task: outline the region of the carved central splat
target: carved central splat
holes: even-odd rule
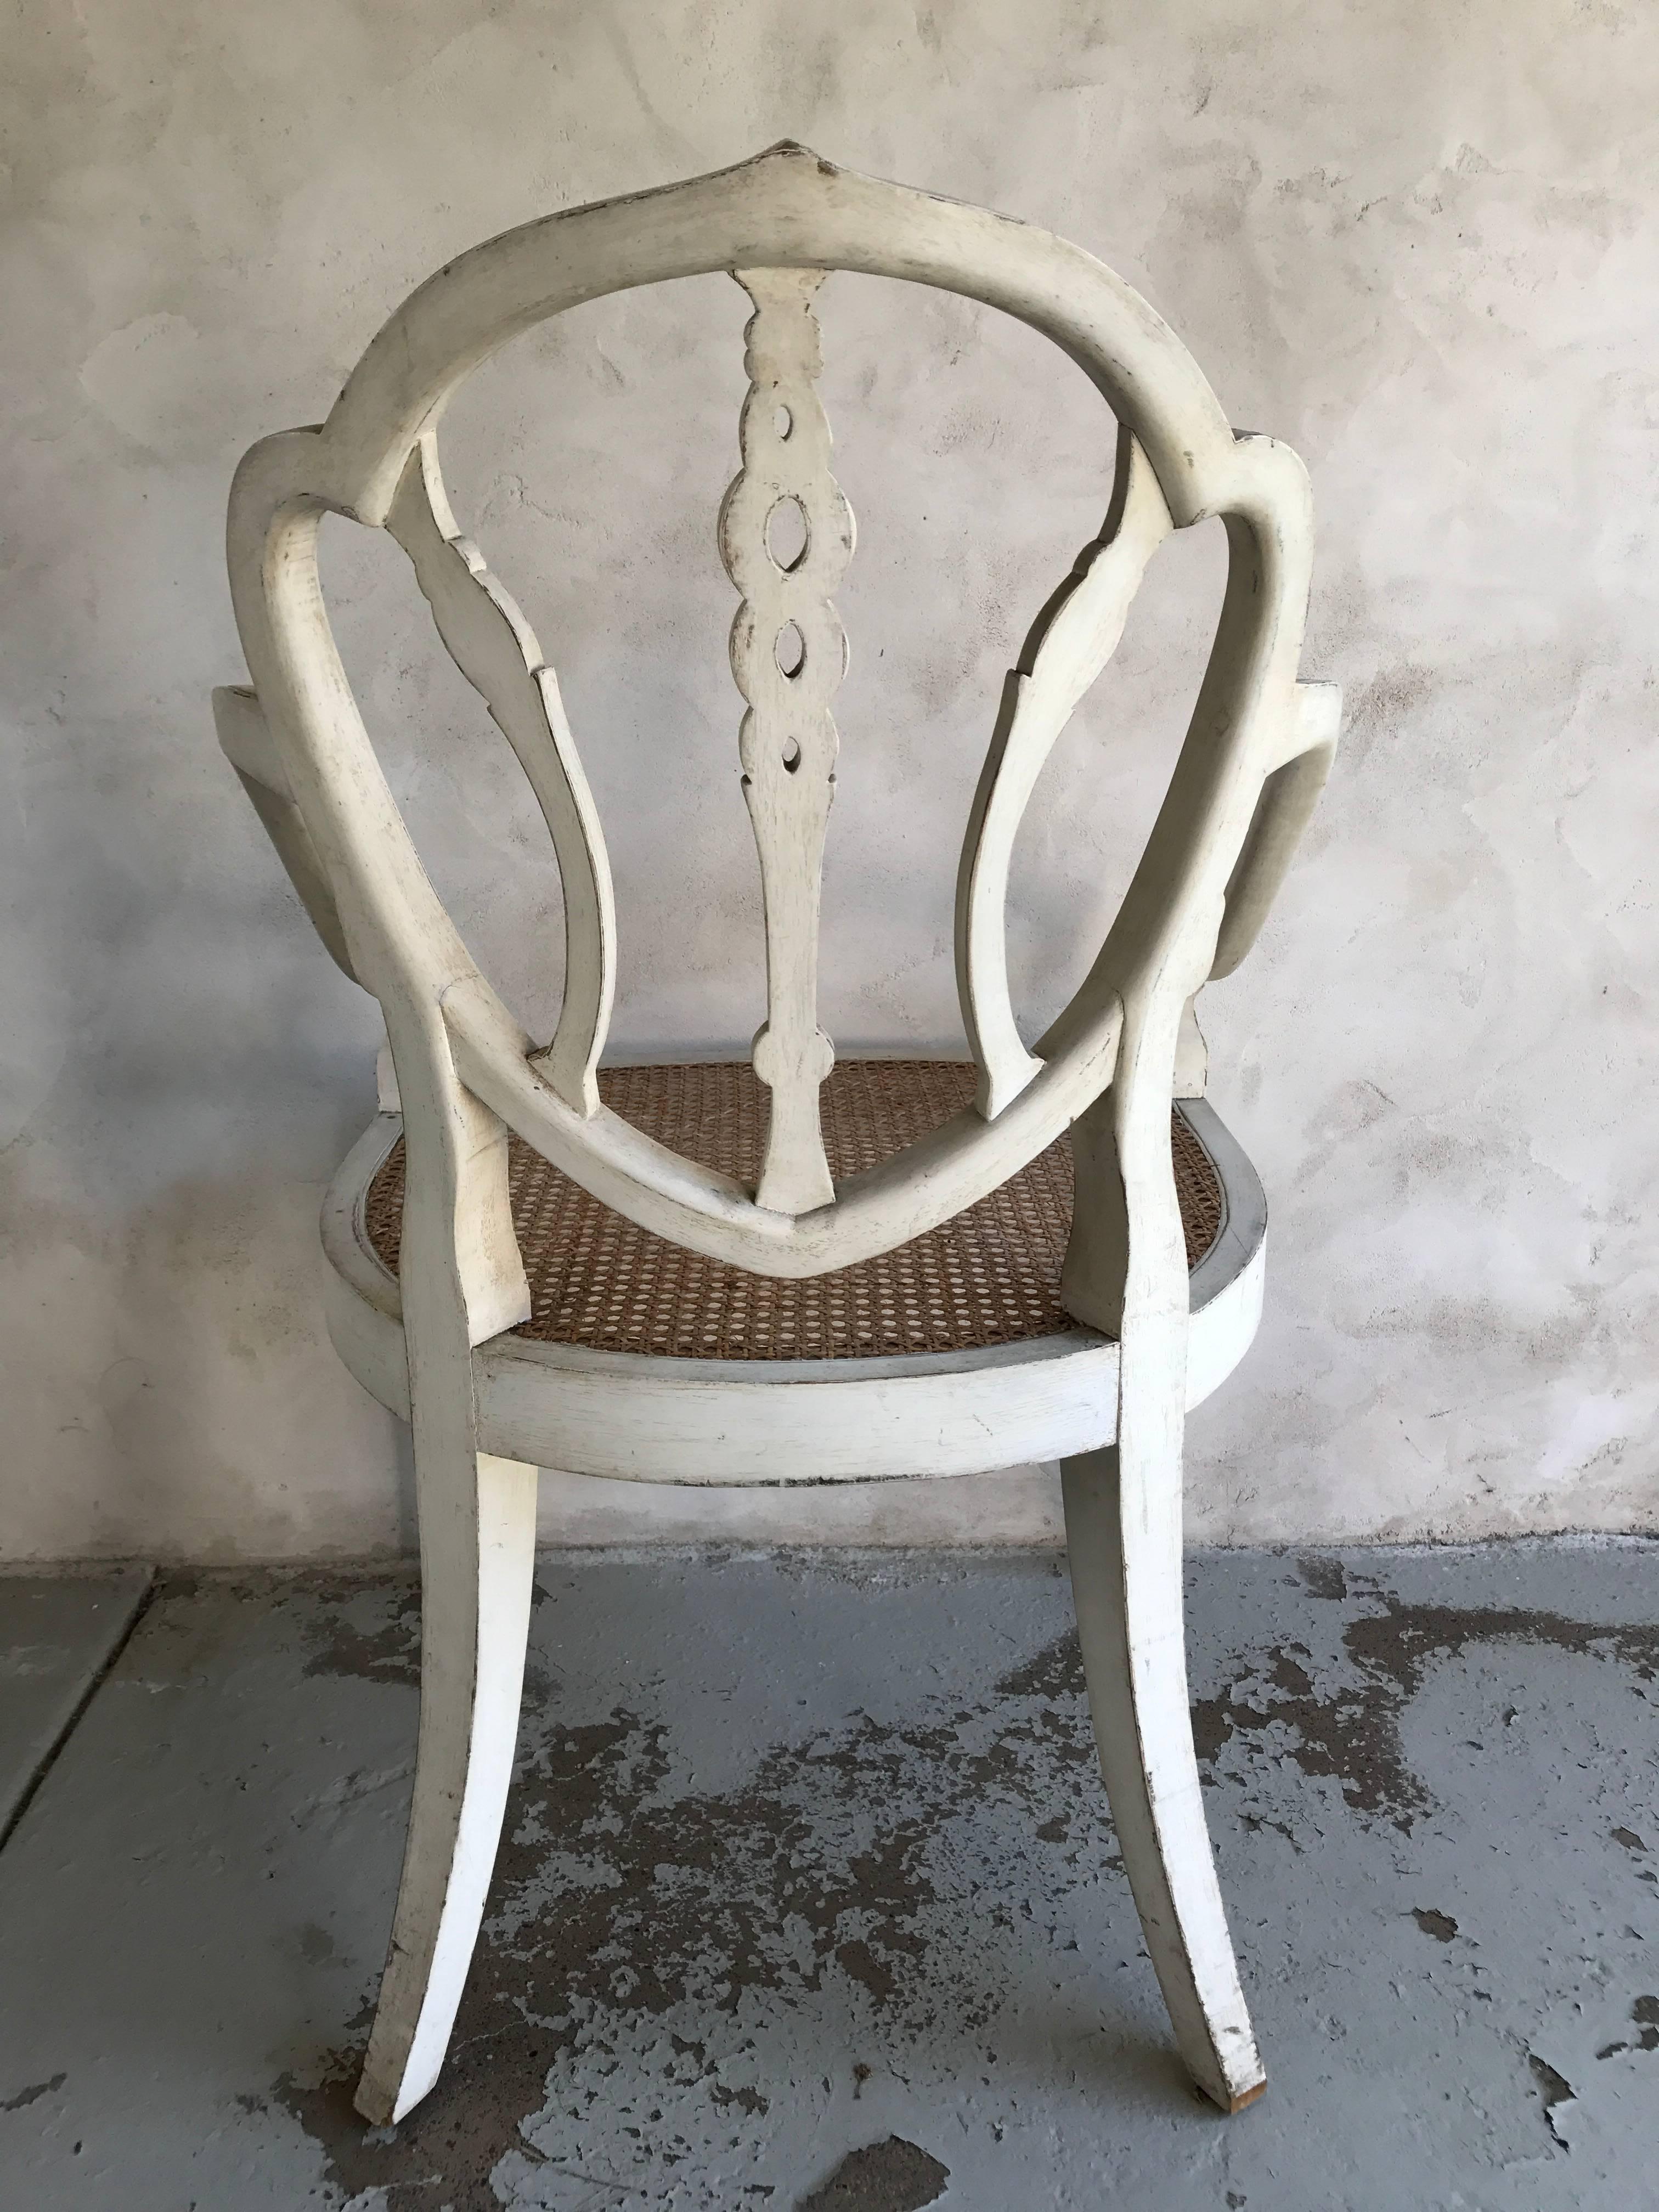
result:
[[[757,1197],[761,1206],[794,1215],[830,1202],[835,1195],[820,1127],[819,1090],[834,1061],[833,1047],[816,1020],[822,860],[839,740],[828,704],[847,669],[847,640],[830,597],[850,561],[855,536],[851,509],[830,470],[830,430],[814,386],[823,362],[812,301],[824,271],[767,269],[732,272],[755,305],[744,334],[750,386],[739,422],[743,467],[721,503],[718,537],[725,568],[743,597],[730,637],[732,673],[748,708],[739,731],[744,784],[761,864],[767,947],[768,1019],[753,1041],[753,1068],[771,1095],[769,1127]]]

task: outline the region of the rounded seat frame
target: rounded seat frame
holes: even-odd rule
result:
[[[474,1352],[480,1449],[508,1459],[617,1480],[721,1486],[781,1487],[973,1474],[1077,1455],[1115,1443],[1119,1345],[1097,1331],[1079,1328],[988,1348],[791,1360],[682,1358],[595,1349],[504,1332]],[[404,1130],[400,1115],[382,1114],[350,1151],[331,1186],[323,1209],[328,1328],[337,1353],[361,1384],[405,1422],[411,1413],[399,1284],[373,1246],[363,1219],[369,1186]],[[1199,1405],[1233,1371],[1255,1335],[1261,1310],[1266,1253],[1266,1199],[1249,1161],[1206,1101],[1187,1100],[1182,1108],[1219,1177],[1223,1218],[1215,1242],[1191,1273],[1186,1407]]]
[[[1196,994],[1239,963],[1259,931],[1331,763],[1340,696],[1297,676],[1313,542],[1306,471],[1283,443],[1233,431],[1191,356],[1139,295],[1079,247],[998,215],[849,173],[787,143],[734,169],[535,222],[460,256],[412,295],[369,346],[324,424],[261,441],[237,470],[227,529],[232,596],[253,687],[214,694],[219,735],[331,954],[381,1006],[392,1060],[383,1115],[340,1170],[324,1212],[331,1332],[349,1368],[413,1428],[422,1577],[422,1718],[408,1846],[358,2109],[377,2124],[400,2118],[438,2079],[482,1913],[511,1772],[533,1571],[536,1466],[691,1482],[827,1481],[1060,1459],[1073,1582],[1101,1764],[1150,1953],[1194,2079],[1224,2110],[1251,2100],[1263,2082],[1199,1801],[1180,1619],[1182,1418],[1243,1356],[1259,1313],[1266,1215],[1253,1173],[1206,1108]],[[437,422],[464,377],[514,336],[567,307],[634,286],[725,270],[750,294],[741,469],[720,515],[720,551],[742,598],[732,638],[744,789],[762,865],[769,1006],[752,1056],[770,1101],[763,1162],[754,1189],[672,1152],[604,1106],[596,1083],[615,992],[616,927],[605,842],[551,665],[450,510],[438,462]],[[828,707],[846,652],[830,595],[853,551],[852,515],[830,471],[812,301],[824,271],[839,268],[948,289],[1020,318],[1061,347],[1099,390],[1118,422],[1116,477],[1106,523],[1035,624],[1001,697],[958,868],[955,958],[978,1095],[945,1127],[837,1186],[825,1164],[817,1097],[834,1054],[816,1019],[819,878],[836,737]],[[509,1130],[600,1201],[657,1236],[762,1275],[811,1277],[892,1249],[973,1206],[1070,1129],[1077,1197],[1060,1290],[1074,1334],[916,1361],[728,1364],[586,1352],[514,1336],[530,1306],[507,1194]],[[366,733],[330,630],[317,571],[318,529],[329,512],[390,531],[409,557],[443,641],[522,762],[556,845],[565,908],[566,988],[553,1040],[538,1048],[477,968],[427,878]],[[1028,1048],[1009,1001],[1004,909],[1013,836],[1054,739],[1115,647],[1146,566],[1169,532],[1216,516],[1227,530],[1229,573],[1207,670],[1158,817],[1100,953],[1060,1018]],[[1234,1230],[1189,1285],[1170,1155],[1170,1109],[1179,1096],[1221,1175]],[[398,1283],[361,1235],[362,1194],[401,1129],[407,1173]],[[770,550],[769,519],[785,501],[801,509],[805,544],[793,559]]]

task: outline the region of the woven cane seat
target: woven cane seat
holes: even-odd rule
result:
[[[513,1217],[531,1288],[532,1315],[518,1335],[608,1352],[725,1360],[825,1359],[985,1348],[1075,1329],[1057,1296],[1074,1191],[1069,1139],[1064,1137],[971,1209],[894,1251],[821,1277],[793,1281],[763,1277],[681,1249],[625,1220],[514,1137],[508,1166]],[[767,1107],[763,1092],[748,1064],[722,1062],[602,1070],[600,1094],[611,1109],[674,1150],[751,1184],[758,1172]],[[876,1164],[957,1114],[974,1096],[973,1066],[948,1061],[843,1060],[835,1066],[822,1094],[827,1157],[836,1182]],[[1171,1116],[1175,1171],[1190,1268],[1206,1255],[1219,1231],[1224,1205],[1217,1170],[1179,1111]],[[368,1185],[362,1222],[371,1247],[391,1273],[398,1273],[404,1188],[404,1148],[399,1139]]]

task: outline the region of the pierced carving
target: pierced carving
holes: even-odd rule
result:
[[[533,1062],[564,1101],[586,1117],[598,1111],[597,1065],[605,1041],[614,994],[616,932],[613,891],[602,830],[555,678],[522,611],[488,568],[477,546],[460,534],[441,481],[434,434],[427,432],[411,452],[387,519],[387,528],[409,558],[442,641],[456,665],[481,696],[524,768],[547,824],[558,861],[565,924],[565,985],[554,1040]]]
[[[814,386],[823,362],[812,301],[824,271],[764,268],[732,272],[756,309],[745,327],[745,368],[750,380],[739,424],[743,467],[721,503],[718,538],[725,568],[743,598],[730,635],[732,674],[747,706],[739,730],[744,787],[759,854],[766,929],[768,1018],[753,1042],[753,1068],[770,1093],[770,1118],[757,1200],[771,1210],[796,1215],[831,1202],[836,1194],[823,1151],[818,1091],[834,1062],[833,1045],[817,1024],[817,989],[822,862],[838,740],[828,703],[846,672],[848,642],[830,597],[850,561],[855,537],[852,512],[830,469],[831,432]]]
[[[1068,577],[1032,626],[1018,667],[1010,672],[966,831],[956,896],[956,950],[959,994],[965,1028],[980,1073],[977,1104],[985,1119],[994,1119],[1039,1072],[1042,1064],[1021,1040],[1011,1006],[1007,972],[1006,902],[1012,845],[1038,775],[1073,711],[1115,652],[1147,562],[1174,525],[1146,454],[1127,430],[1121,430],[1112,502],[1100,537],[1084,549]]]

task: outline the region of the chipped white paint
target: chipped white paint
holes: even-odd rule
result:
[[[387,1292],[355,1289],[337,1217],[355,1224],[372,1142],[333,1199],[331,1252],[368,1324],[336,1294],[331,1315],[342,1352],[413,1425],[422,1559],[422,1724],[404,1879],[358,2107],[374,2122],[399,2118],[431,2087],[447,2045],[499,1832],[512,1757],[534,1532],[534,1472],[517,1454],[552,1443],[571,1465],[675,1478],[718,1431],[744,1474],[759,1453],[805,1480],[857,1476],[819,1407],[885,1426],[912,1468],[961,1471],[943,1401],[990,1401],[977,1467],[1060,1448],[1084,1650],[1125,1859],[1182,2051],[1200,2087],[1231,2111],[1262,2085],[1211,1860],[1187,1718],[1179,1601],[1182,1417],[1193,1377],[1231,1366],[1258,1309],[1262,1217],[1215,1304],[1208,1357],[1193,1356],[1188,1278],[1170,1147],[1178,1042],[1230,919],[1241,951],[1258,927],[1335,742],[1335,703],[1297,684],[1312,542],[1306,478],[1293,453],[1267,438],[1236,438],[1180,343],[1109,271],[1042,233],[844,172],[786,144],[746,164],[639,199],[574,210],[464,254],[414,295],[369,348],[324,427],[264,441],[236,473],[228,543],[233,595],[259,707],[219,710],[243,777],[281,803],[260,811],[386,1019],[407,1162],[395,1357],[386,1356]],[[740,473],[720,514],[721,553],[743,595],[731,656],[746,702],[742,758],[765,890],[769,1017],[754,1050],[774,1110],[757,1193],[667,1152],[599,1104],[592,1076],[611,992],[603,848],[551,682],[528,627],[457,535],[437,473],[433,425],[453,386],[506,337],[583,297],[727,265],[752,298]],[[845,661],[830,596],[852,551],[851,514],[830,474],[812,295],[836,264],[962,290],[1022,315],[1081,362],[1121,418],[1118,492],[1107,529],[1034,634],[995,737],[964,852],[958,957],[981,1081],[979,1106],[836,1192],[818,1127],[818,1091],[831,1056],[816,1019],[819,878],[836,739],[827,706]],[[810,1276],[898,1246],[996,1186],[1074,1123],[1079,1198],[1060,1296],[1086,1331],[1018,1356],[828,1366],[821,1377],[682,1374],[679,1363],[525,1358],[509,1345],[494,1395],[521,1439],[503,1460],[483,1420],[489,1351],[530,1310],[507,1197],[509,1128],[633,1221],[763,1274]],[[447,646],[521,754],[559,844],[571,927],[568,1046],[538,1055],[475,964],[426,877],[373,753],[329,628],[315,568],[318,522],[330,507],[387,526],[409,554]],[[1001,938],[1009,852],[1042,759],[1115,645],[1147,560],[1170,531],[1215,511],[1228,517],[1231,562],[1213,649],[1187,738],[1145,854],[1095,965],[1030,1056],[1012,1024]],[[1049,1359],[1105,1386],[1067,1441]],[[538,1425],[582,1400],[611,1402],[591,1462],[578,1424]],[[780,508],[794,504],[803,542],[774,542]]]

